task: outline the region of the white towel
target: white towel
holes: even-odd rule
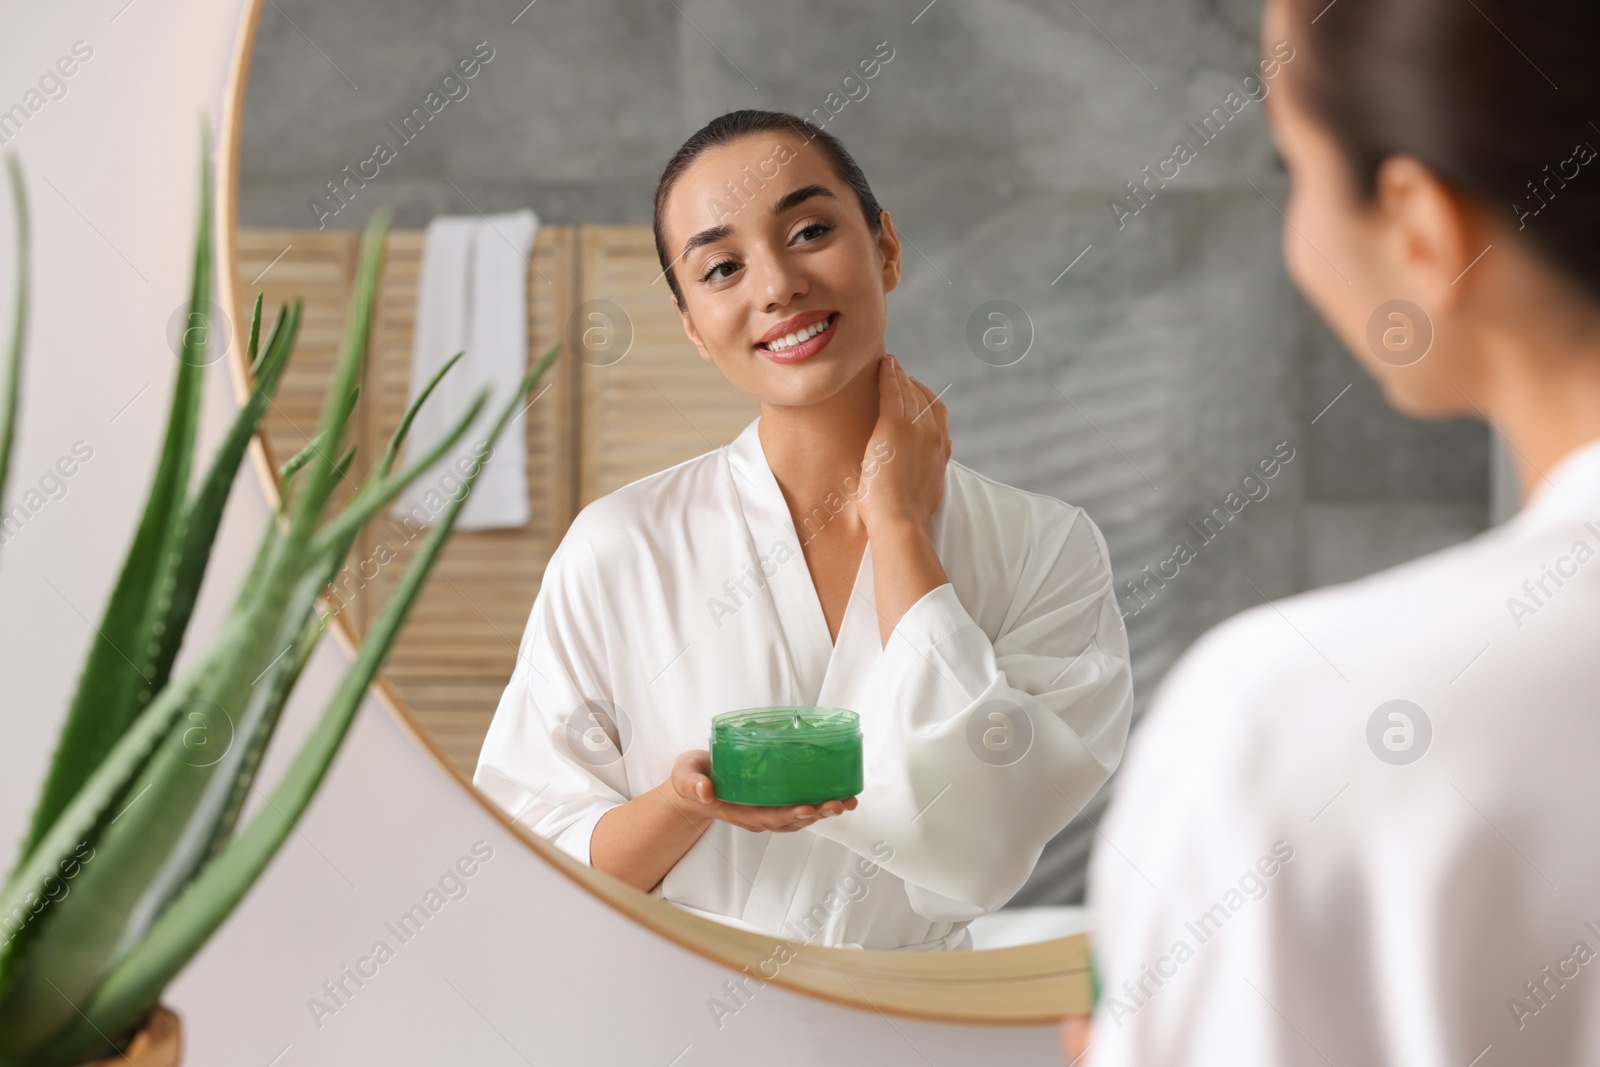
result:
[[[428,224],[418,288],[409,396],[413,402],[441,365],[458,351],[466,352],[459,364],[448,373],[416,417],[406,445],[407,456],[418,457],[434,445],[462,415],[473,398],[486,385],[491,391],[490,409],[501,406],[527,370],[526,294],[531,251],[539,222],[532,210],[480,217],[438,216]],[[529,521],[524,414],[520,413],[508,425],[455,523],[458,530],[521,526]],[[490,413],[487,409],[459,443],[397,498],[392,514],[420,526],[430,524],[461,490],[462,476],[486,450]]]

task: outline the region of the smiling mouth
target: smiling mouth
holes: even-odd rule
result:
[[[834,312],[826,319],[770,342],[757,342],[754,346],[768,352],[782,353],[798,347],[813,338],[830,330],[837,320],[839,312]]]

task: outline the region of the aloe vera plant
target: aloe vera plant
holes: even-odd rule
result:
[[[173,673],[231,486],[294,348],[302,308],[285,307],[262,337],[262,301],[256,299],[247,340],[254,387],[198,481],[191,478],[203,374],[212,265],[210,155],[203,142],[190,312],[162,449],[143,514],[95,635],[28,830],[0,893],[0,1067],[70,1065],[117,1053],[157,1003],[164,989],[240,902],[306,810],[468,497],[478,472],[473,470],[436,520],[311,732],[270,795],[255,785],[256,771],[288,699],[327,622],[317,598],[342,567],[361,526],[453,447],[480,416],[489,399],[482,394],[441,441],[397,471],[396,462],[415,412],[455,361],[441,369],[400,424],[368,479],[339,509],[330,506],[339,484],[349,482],[354,449],[347,444],[363,371],[388,221],[381,211],[364,234],[345,332],[314,439],[283,468],[282,501],[239,592],[212,640]],[[0,500],[9,466],[28,303],[28,222],[20,167],[7,158],[18,224],[16,311],[3,379],[9,385],[0,415]],[[498,410],[486,439],[493,445],[558,352],[552,345]],[[241,827],[241,810],[253,791],[265,800]]]

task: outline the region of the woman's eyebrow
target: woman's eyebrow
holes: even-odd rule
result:
[[[696,248],[730,237],[733,229],[725,223],[699,232],[692,236],[686,243],[677,260],[681,262]]]
[[[827,186],[813,183],[799,188],[786,194],[773,205],[772,212],[774,216],[780,215],[801,203],[818,196],[837,199],[836,194]]]
[[[796,189],[784,195],[772,206],[771,215],[777,216],[814,197],[825,197],[837,200],[836,194],[825,185],[814,183]],[[694,249],[729,237],[733,231],[729,225],[722,224],[701,231],[689,238],[678,257],[679,262],[683,261]]]

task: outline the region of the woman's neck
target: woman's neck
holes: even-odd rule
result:
[[[1472,405],[1465,413],[1487,419],[1505,439],[1518,479],[1519,499],[1523,504],[1546,483],[1547,474],[1571,451],[1600,437],[1600,311],[1590,297],[1515,241],[1496,241],[1499,261],[1481,265],[1488,268],[1464,301],[1465,319],[1458,327],[1462,337],[1471,339],[1472,355],[1460,365],[1453,388]]]
[[[1507,443],[1518,478],[1519,500],[1524,504],[1544,484],[1548,474],[1568,453],[1600,437],[1600,346],[1592,343],[1559,349],[1507,339],[1496,345],[1492,383],[1482,408]]]
[[[844,388],[820,403],[798,406],[763,403],[759,431],[760,445],[799,527],[807,517],[824,508],[834,532],[848,536],[863,533],[855,506],[859,480],[866,448],[877,423],[879,409],[878,360],[870,360]]]

